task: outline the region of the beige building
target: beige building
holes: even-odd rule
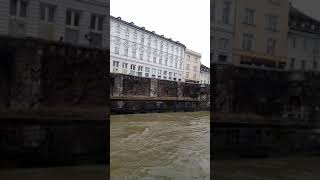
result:
[[[289,5],[288,0],[238,0],[235,9],[235,29],[233,53],[233,64],[238,66],[251,67],[260,69],[284,70],[287,62],[287,44],[288,23]]]
[[[185,81],[188,82],[199,83],[200,79],[200,76],[201,54],[197,52],[188,49],[186,50],[185,61],[185,69],[184,67],[185,72],[184,73],[185,77]]]

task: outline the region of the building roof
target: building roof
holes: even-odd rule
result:
[[[297,8],[291,5],[290,8],[290,18],[291,16],[293,17],[300,18],[298,19],[309,21],[313,21],[315,23],[319,23],[319,20],[308,15],[301,10],[300,10]]]
[[[201,72],[210,72],[210,68],[205,66],[206,65],[201,64],[200,69]]]
[[[104,7],[109,7],[110,5],[109,1],[101,0],[78,0],[79,2],[91,4]]]
[[[164,39],[176,44],[183,46],[185,49],[186,47],[186,46],[178,41],[175,41],[170,38],[167,38],[162,35],[157,34],[153,31],[146,30],[145,27],[140,27],[136,25],[132,22],[130,22],[130,23],[121,19],[121,17],[117,17],[117,18],[111,15],[110,14],[110,18],[125,24],[138,29],[140,30],[148,33],[159,37],[160,38]]]
[[[202,56],[201,53],[199,53],[195,51],[188,49],[186,49],[186,53],[187,53],[200,57]]]
[[[308,15],[297,8],[292,6],[290,6],[289,25],[290,29],[296,30],[304,32],[320,34],[320,21]]]

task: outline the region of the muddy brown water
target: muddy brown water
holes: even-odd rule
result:
[[[185,113],[165,113],[145,114],[119,115],[111,116],[111,180],[127,180],[131,179],[148,180],[190,180],[207,180],[210,176],[210,139],[209,112],[189,112]]]

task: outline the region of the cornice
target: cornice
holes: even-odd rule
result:
[[[158,34],[156,34],[153,30],[152,32],[148,30],[144,29],[144,27],[140,27],[138,26],[123,20],[120,18],[119,17],[117,18],[111,15],[110,14],[110,19],[112,19],[125,24],[132,27],[148,33],[149,34],[154,35],[162,39],[164,39],[171,42],[179,45],[184,47],[185,49],[186,47],[186,46],[178,41],[174,41],[170,38],[167,38]]]

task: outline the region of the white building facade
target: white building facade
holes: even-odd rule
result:
[[[211,58],[213,63],[225,64],[232,63],[233,36],[234,38],[234,21],[236,1],[234,0],[212,0],[211,3],[211,32]]]
[[[207,67],[201,64],[200,71],[200,84],[210,84],[210,68]]]
[[[56,41],[61,41],[79,45],[99,47],[109,47],[109,36],[106,30],[109,28],[108,22],[109,12],[109,5],[107,1],[103,0],[22,0],[0,0],[0,35],[5,35],[17,37],[32,37]]]
[[[292,71],[320,71],[319,57],[320,53],[320,22],[306,15],[297,9],[291,6],[290,13],[289,27],[288,42],[288,57],[287,70]]]
[[[185,80],[186,82],[199,83],[200,81],[200,72],[201,58],[201,54],[197,52],[193,51],[189,49],[186,50],[185,63],[185,70],[184,74],[185,76]]]
[[[175,81],[185,81],[183,74],[184,66],[184,62],[186,47],[178,41],[174,41],[163,36],[147,30],[143,27],[136,26],[133,22],[129,23],[120,19],[120,17],[116,18],[111,16],[110,19],[110,73],[118,73],[150,78],[154,78]]]

